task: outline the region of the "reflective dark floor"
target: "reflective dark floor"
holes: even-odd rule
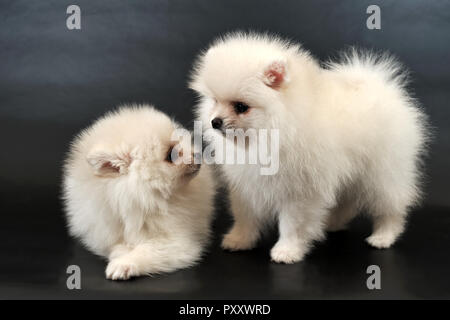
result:
[[[276,231],[269,233],[255,250],[242,253],[227,253],[219,249],[219,239],[230,223],[227,213],[227,202],[219,194],[217,218],[215,224],[216,236],[203,262],[196,267],[166,275],[139,278],[126,282],[116,282],[105,280],[104,275],[105,262],[87,251],[67,236],[60,205],[53,187],[17,193],[3,194],[1,203],[2,221],[0,228],[0,251],[2,255],[0,262],[0,298],[54,298],[75,299],[79,298],[210,299],[246,299],[253,298],[282,299],[367,299],[450,298],[450,233],[450,212],[448,208],[426,207],[413,212],[406,232],[393,248],[386,250],[371,249],[363,240],[370,232],[370,224],[365,218],[357,218],[348,231],[330,234],[325,242],[319,244],[303,262],[293,265],[277,265],[269,261],[269,250],[276,238]],[[81,290],[68,290],[66,286],[66,267],[73,264],[81,267]],[[368,265],[379,265],[381,272],[381,290],[369,290],[366,285]]]

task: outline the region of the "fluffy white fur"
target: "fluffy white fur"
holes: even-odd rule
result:
[[[164,114],[148,106],[132,106],[106,115],[80,134],[73,143],[64,170],[64,196],[70,233],[81,240],[86,247],[93,252],[108,259],[106,277],[114,280],[125,279],[141,275],[173,271],[177,269],[191,266],[199,260],[209,237],[212,212],[214,187],[208,167],[191,164],[175,164],[166,160],[170,147],[178,143],[171,141],[172,132],[180,127]],[[185,146],[181,140],[178,144],[183,151]],[[182,157],[192,157],[185,152]]]
[[[235,33],[217,40],[199,58],[194,68],[190,85],[202,97],[197,109],[199,119],[203,121],[205,129],[211,128],[211,119],[218,117],[222,119],[226,128],[280,128],[280,168],[277,175],[261,177],[258,165],[221,165],[225,179],[229,184],[234,225],[223,240],[222,247],[231,250],[253,249],[264,225],[274,217],[278,223],[280,237],[270,253],[273,261],[285,263],[293,263],[302,260],[315,241],[324,239],[325,230],[341,230],[361,210],[367,211],[373,219],[374,229],[367,242],[376,248],[389,248],[403,231],[408,209],[419,201],[420,160],[427,140],[426,120],[421,110],[405,89],[405,72],[391,56],[359,52],[353,49],[344,54],[340,62],[330,62],[322,66],[299,45],[266,35]],[[237,100],[251,106],[248,112],[238,115],[232,107]],[[218,129],[208,137],[213,142],[225,138]]]

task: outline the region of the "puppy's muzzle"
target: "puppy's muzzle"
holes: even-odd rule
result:
[[[185,174],[189,176],[192,176],[198,173],[201,167],[202,157],[201,153],[195,153],[193,156],[193,163],[188,164],[186,168],[186,172]]]
[[[194,164],[189,164],[186,169],[185,175],[191,177],[195,175],[200,171],[201,165],[202,164],[198,164],[192,163]]]

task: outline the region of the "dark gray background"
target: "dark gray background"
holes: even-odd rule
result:
[[[70,263],[82,265],[88,289],[74,297],[122,296],[165,297],[279,297],[291,298],[314,297],[324,298],[347,297],[449,297],[449,278],[439,272],[449,268],[449,214],[450,147],[449,102],[450,1],[363,1],[359,0],[257,1],[230,0],[124,1],[113,0],[41,1],[1,0],[0,6],[0,208],[2,219],[0,226],[0,248],[4,256],[0,261],[1,297],[71,297],[76,294],[64,290],[65,268]],[[308,261],[294,266],[279,266],[268,263],[268,251],[271,241],[252,253],[232,255],[220,252],[217,246],[218,236],[203,266],[154,279],[140,279],[130,284],[112,284],[103,280],[103,262],[88,253],[67,237],[59,199],[59,188],[62,159],[74,134],[115,105],[127,102],[151,102],[190,128],[195,95],[186,86],[191,65],[196,55],[214,38],[226,32],[237,30],[269,31],[300,42],[318,58],[327,59],[349,45],[391,51],[412,71],[411,90],[424,107],[435,129],[435,136],[427,163],[426,199],[424,206],[413,215],[409,230],[395,250],[373,251],[364,246],[362,239],[369,231],[367,223],[356,223],[355,231],[338,235],[320,246]],[[365,267],[372,261],[389,266],[393,270],[383,292],[372,293],[365,289]],[[67,30],[66,25],[66,7],[71,4],[80,5],[82,13],[82,30]],[[368,30],[366,9],[371,3],[381,6],[382,30]],[[226,219],[227,203],[219,196],[216,228],[219,235],[230,221]],[[413,277],[413,284],[406,285],[405,277]]]

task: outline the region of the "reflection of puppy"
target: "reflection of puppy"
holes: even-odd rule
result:
[[[195,67],[190,86],[203,97],[197,111],[206,128],[216,128],[209,138],[214,142],[223,139],[223,128],[260,129],[279,129],[279,172],[271,176],[261,176],[255,165],[222,165],[223,172],[230,185],[234,225],[221,244],[225,249],[240,250],[254,248],[261,229],[272,213],[276,213],[281,237],[270,253],[275,262],[293,263],[302,259],[314,241],[324,239],[324,229],[337,230],[342,228],[363,208],[367,209],[374,221],[374,232],[367,240],[373,247],[384,248],[391,246],[403,230],[407,211],[419,198],[418,178],[419,174],[418,162],[426,141],[425,121],[422,112],[404,89],[405,77],[397,63],[390,57],[359,53],[354,50],[345,55],[343,63],[329,63],[325,69],[307,52],[295,45],[273,37],[259,35],[235,34],[216,41],[199,59]]]
[[[171,141],[172,132],[180,127],[171,121],[166,115],[148,106],[140,106],[131,108],[123,108],[100,119],[93,126],[82,132],[74,142],[65,166],[64,195],[70,233],[79,238],[94,253],[108,258],[109,263],[106,269],[106,275],[110,280],[127,279],[133,276],[166,272],[193,265],[200,257],[209,235],[212,210],[213,185],[208,167],[193,164],[183,164],[189,161],[175,161],[174,157],[179,153],[181,160],[185,160],[192,157],[186,141]],[[177,150],[173,152],[174,145]]]

